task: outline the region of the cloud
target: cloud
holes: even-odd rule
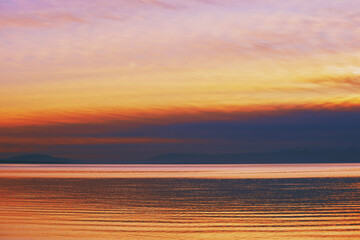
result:
[[[62,24],[79,23],[85,23],[86,21],[82,19],[77,16],[67,13],[55,13],[51,14],[24,15],[12,16],[0,16],[0,29],[3,28],[22,27],[20,28],[27,27],[50,27],[56,25]]]
[[[22,114],[11,117],[4,116],[0,121],[0,134],[11,131],[11,129],[19,129],[22,133],[26,132],[26,128],[48,132],[52,128],[59,134],[63,133],[62,127],[70,126],[70,132],[74,131],[79,134],[82,132],[96,133],[96,128],[111,132],[114,127],[121,131],[128,129],[133,129],[143,125],[157,125],[181,123],[209,121],[232,121],[230,120],[245,121],[263,116],[276,115],[298,111],[308,110],[315,111],[323,110],[342,111],[355,111],[360,110],[360,101],[356,98],[341,101],[325,102],[315,102],[304,104],[265,104],[222,106],[224,105],[204,107],[197,106],[183,107],[159,108],[139,109],[125,109],[121,108],[109,109],[100,109],[52,112],[48,111],[29,114]],[[83,130],[81,126],[85,126]]]
[[[154,7],[158,7],[164,9],[176,9],[175,5],[161,1],[155,0],[116,1],[114,0],[95,0],[90,2],[83,0],[45,1],[41,0],[37,1],[29,1],[15,0],[13,1],[0,3],[0,28],[25,27],[49,27],[60,24],[92,22],[93,23],[100,19],[119,19],[123,20],[135,14],[137,10],[146,8],[147,6]]]
[[[358,93],[360,89],[360,75],[347,75],[349,76],[332,77],[330,76],[318,79],[310,80],[309,82],[317,84],[321,86],[323,86],[333,88],[338,88],[345,89],[345,90]]]

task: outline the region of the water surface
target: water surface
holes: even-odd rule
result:
[[[289,166],[282,166],[275,171],[272,166],[258,166],[256,174],[240,175],[240,179],[234,177],[241,167],[245,171],[256,171],[250,166],[236,166],[235,173],[226,167],[206,166],[203,170],[186,166],[156,166],[151,169],[145,165],[145,170],[134,166],[120,170],[96,168],[90,167],[80,170],[70,166],[40,166],[24,169],[19,166],[2,166],[0,172],[0,239],[13,240],[90,239],[139,239],[143,240],[162,239],[313,239],[360,239],[360,171],[349,171],[358,176],[347,177],[305,177],[288,178],[285,172],[281,176],[281,171],[289,170]],[[336,176],[341,172],[350,170],[347,165],[337,168],[326,166],[319,166],[313,170],[318,173],[332,173]],[[308,175],[312,168],[304,165],[291,168]],[[268,173],[274,171],[272,178],[255,178],[261,171]],[[152,176],[161,173],[159,177]],[[35,177],[34,172],[40,176]]]
[[[0,164],[0,177],[46,177],[50,178],[54,177],[59,178],[233,178],[237,179],[242,178],[293,178],[316,177],[360,177],[360,163],[335,163],[331,164],[175,164],[171,165],[167,164],[140,164],[136,165],[124,164]]]

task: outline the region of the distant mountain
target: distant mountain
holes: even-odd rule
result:
[[[354,149],[318,149],[296,150],[292,150],[273,152],[258,152],[246,153],[224,154],[214,154],[216,155],[197,153],[198,154],[182,153],[170,153],[157,156],[143,160],[135,161],[90,161],[78,161],[37,154],[25,155],[4,159],[0,159],[0,163],[49,164],[87,164],[85,163],[100,164],[106,163],[109,164],[265,164],[288,163],[360,163],[360,149]]]
[[[30,155],[23,155],[4,159],[0,159],[0,163],[15,163],[22,164],[20,163],[27,164],[63,164],[76,163],[76,161],[72,160],[54,157],[48,155],[32,154]]]
[[[166,154],[146,159],[138,163],[149,164],[264,164],[287,163],[360,163],[360,149],[336,150],[326,150],[297,150],[273,152],[244,153],[232,154],[209,155],[207,154],[180,154],[174,153]]]

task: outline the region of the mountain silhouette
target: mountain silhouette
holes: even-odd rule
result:
[[[53,157],[48,155],[34,154],[31,154],[27,155],[23,155],[4,159],[0,159],[0,163],[14,163],[33,164],[62,164],[77,163],[76,161],[68,159]]]
[[[244,153],[222,154],[185,153],[170,153],[136,161],[128,161],[124,160],[120,161],[108,161],[104,160],[100,161],[78,161],[69,159],[59,158],[47,155],[36,154],[24,155],[4,159],[0,159],[0,163],[39,164],[122,164],[278,164],[301,163],[360,163],[360,149],[353,148],[355,149],[318,149],[292,150],[273,152],[256,152]]]

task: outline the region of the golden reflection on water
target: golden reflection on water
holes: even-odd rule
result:
[[[170,165],[162,164],[154,165],[146,164],[142,165],[108,164],[11,164],[4,164],[0,165],[0,177],[24,177],[67,178],[218,178],[225,179],[232,178],[236,179],[243,178],[294,178],[317,177],[360,177],[360,163],[333,163],[331,164],[178,164]]]
[[[360,239],[360,177],[344,178],[305,178],[257,179],[145,178],[30,178],[0,177],[0,239],[9,240],[92,239],[139,239],[143,240],[162,239],[304,239]]]

